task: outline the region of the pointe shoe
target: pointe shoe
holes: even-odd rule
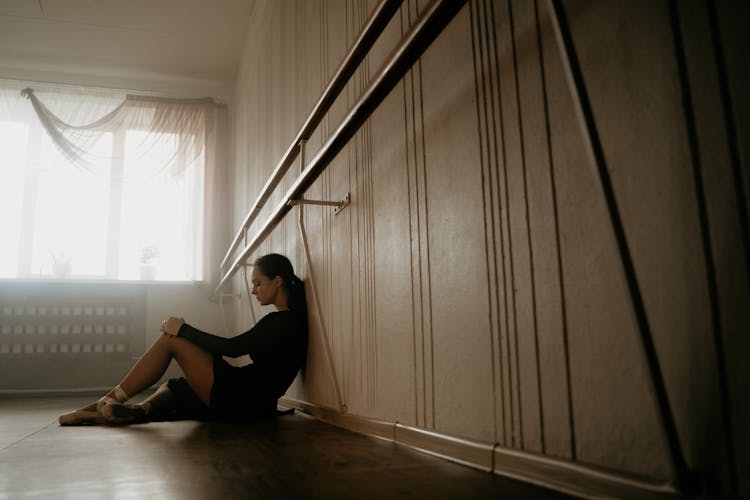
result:
[[[120,403],[116,399],[108,396],[105,396],[98,400],[96,404],[96,412],[99,416],[103,416],[105,408],[112,403]]]
[[[94,425],[100,425],[106,422],[96,411],[78,410],[67,414],[61,415],[58,420],[60,426],[71,426]]]
[[[102,411],[100,416],[104,419],[106,424],[113,425],[128,425],[138,423],[145,422],[147,417],[148,411],[141,408],[126,405],[115,400],[111,400],[102,406]]]
[[[118,385],[106,395],[98,400],[96,403],[96,409],[97,413],[101,416],[103,414],[103,410],[109,405],[114,403],[121,404],[129,399],[129,395]]]
[[[96,411],[97,415],[105,420],[105,422],[113,418],[112,407],[114,405],[122,405],[125,403],[120,401],[112,397],[106,396],[98,400],[96,406]]]

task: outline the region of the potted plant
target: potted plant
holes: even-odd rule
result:
[[[143,246],[140,251],[140,280],[155,280],[157,268],[155,262],[160,255],[158,245],[151,245]]]
[[[67,278],[71,274],[72,268],[72,258],[68,256],[62,251],[52,251],[51,254],[53,262],[52,263],[52,272],[54,277],[61,279]]]

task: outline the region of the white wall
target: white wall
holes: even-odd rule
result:
[[[589,153],[546,3],[539,2],[539,32],[532,1],[476,1],[465,7],[309,191],[307,197],[336,200],[351,192],[352,204],[338,217],[319,207],[305,209],[315,275],[344,404],[350,413],[413,425],[492,444],[534,452],[660,481],[673,478],[670,456],[623,259],[596,165]],[[748,72],[740,54],[750,13],[745,4],[720,2],[715,32],[707,6],[699,1],[678,2],[677,17],[671,17],[668,1],[598,2],[579,0],[564,3],[593,109],[616,202],[685,459],[703,483],[731,492],[731,443],[741,492],[748,494],[748,406],[739,381],[747,378],[749,284],[747,237],[748,150]],[[234,227],[238,227],[255,197],[303,122],[373,6],[373,1],[289,2],[260,3],[247,39],[234,100]],[[418,3],[407,1],[308,144],[310,159],[419,12]],[[326,364],[320,324],[313,315],[309,363],[303,380],[290,395],[333,408],[337,399]],[[295,210],[257,252],[277,251],[288,254],[304,278],[310,275],[299,241]],[[728,129],[721,90],[726,83],[734,126]],[[251,313],[244,298],[236,312],[239,325],[248,324]],[[275,206],[293,179],[291,173],[267,206]],[[685,50],[687,79],[680,79],[678,47]],[[683,42],[676,45],[674,26],[681,28]]]
[[[206,285],[135,282],[112,284],[104,284],[93,281],[83,283],[72,280],[20,281],[4,280],[0,287],[0,393],[35,392],[106,389],[118,383],[131,367],[133,363],[158,336],[160,322],[171,315],[183,316],[196,327],[222,335],[234,335],[234,331],[225,329],[219,306],[208,300],[212,290]],[[165,376],[180,376],[180,369],[175,364]],[[225,317],[227,324],[232,323],[229,309]]]

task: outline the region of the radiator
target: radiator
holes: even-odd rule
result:
[[[145,340],[146,286],[135,284],[115,284],[111,285],[44,282],[40,283],[7,283],[0,285],[0,392],[30,391],[61,391],[105,387],[117,383],[131,366],[134,358],[142,354]]]

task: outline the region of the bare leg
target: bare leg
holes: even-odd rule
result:
[[[160,379],[168,367],[172,359],[176,360],[182,369],[189,384],[204,404],[209,405],[211,388],[213,384],[213,355],[187,340],[163,334],[136,363],[119,385],[123,391],[132,396],[151,386]]]
[[[193,344],[187,340],[163,334],[154,343],[136,363],[130,371],[120,383],[118,387],[128,395],[135,395],[152,385],[161,378],[168,367],[172,359],[176,360],[182,369],[190,386],[203,403],[209,405],[211,389],[213,382],[213,356],[208,352]],[[97,416],[97,402],[78,411],[60,417],[60,425],[79,425],[83,423],[99,423],[86,420]],[[106,418],[114,418],[111,409],[106,409],[108,402],[103,399],[115,397],[115,388],[99,402],[100,414]],[[117,402],[123,403],[125,399],[117,398]]]

